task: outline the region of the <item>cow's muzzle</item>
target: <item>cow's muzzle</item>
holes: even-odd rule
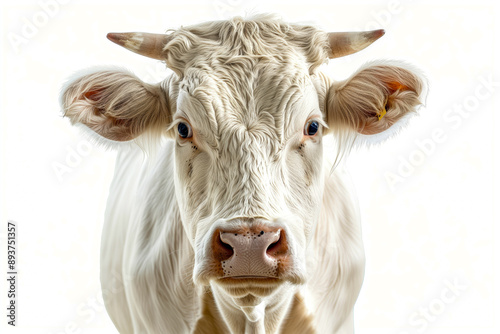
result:
[[[216,229],[212,237],[212,242],[211,249],[214,262],[220,266],[221,278],[246,279],[280,278],[288,269],[290,265],[290,257],[286,234],[283,228],[272,226],[261,221],[256,223],[253,220],[249,221],[240,221],[237,227],[231,227],[231,223],[225,227],[221,227]]]

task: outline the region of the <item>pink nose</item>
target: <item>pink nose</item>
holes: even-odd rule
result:
[[[276,278],[286,268],[288,261],[288,247],[285,234],[283,230],[278,228],[271,228],[263,225],[250,228],[240,229],[237,231],[217,230],[214,235],[213,252],[215,259],[221,263],[223,277],[244,278],[259,278],[272,277]]]

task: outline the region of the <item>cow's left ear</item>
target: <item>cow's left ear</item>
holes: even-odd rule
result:
[[[331,130],[345,132],[355,131],[364,135],[372,135],[381,133],[387,130],[398,121],[416,110],[417,106],[422,105],[422,93],[424,89],[424,78],[406,64],[381,62],[382,63],[371,63],[363,67],[347,80],[333,83],[328,90],[326,105],[326,116],[328,125]]]

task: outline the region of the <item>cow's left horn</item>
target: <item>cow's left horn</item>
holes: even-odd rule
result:
[[[129,50],[144,56],[155,59],[164,60],[163,49],[170,40],[171,38],[169,35],[138,32],[131,32],[129,33],[108,33],[107,38],[113,42]]]
[[[349,55],[359,51],[365,48],[384,35],[385,31],[382,29],[370,31],[362,32],[338,32],[328,33],[328,37],[330,48],[329,58],[336,58]]]

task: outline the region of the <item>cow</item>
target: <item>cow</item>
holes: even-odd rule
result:
[[[345,80],[333,81],[319,69],[328,60],[352,54],[365,48],[384,34],[384,30],[328,33],[312,25],[290,24],[271,14],[187,25],[163,34],[141,33],[108,33],[109,40],[135,53],[165,62],[172,73],[157,85],[144,82],[126,69],[112,67],[86,71],[69,80],[62,89],[61,104],[64,115],[74,124],[80,123],[99,140],[106,141],[117,148],[116,166],[107,204],[101,244],[101,285],[107,311],[119,333],[353,333],[353,308],[363,281],[365,262],[357,203],[343,166],[328,162],[347,154],[354,145],[384,140],[403,127],[422,104],[425,80],[418,70],[402,61],[371,61]],[[332,134],[336,144],[324,159],[323,138]]]

